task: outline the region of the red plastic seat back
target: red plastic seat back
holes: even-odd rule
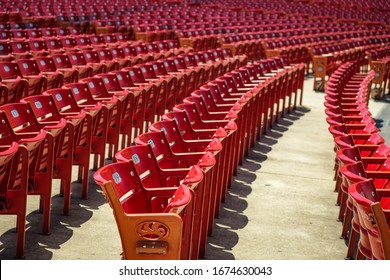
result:
[[[27,42],[19,41],[12,41],[14,42],[10,42],[10,44],[14,53],[19,54],[27,53],[31,51],[29,44]]]
[[[146,80],[149,79],[158,79],[158,77],[156,75],[153,67],[152,64],[148,63],[139,65],[141,71],[143,76]]]
[[[357,182],[363,181],[367,179],[367,178],[363,164],[361,162],[358,162],[354,163],[345,165],[340,168],[340,173],[342,174],[344,185],[347,187]]]
[[[204,127],[202,125],[202,120],[201,115],[198,110],[195,104],[196,103],[181,103],[183,104],[179,104],[174,107],[174,110],[183,111],[184,111],[188,119],[191,124],[192,128],[197,129],[204,129]]]
[[[71,35],[70,30],[68,28],[64,27],[56,27],[55,30],[57,35],[60,36],[67,36]]]
[[[90,92],[93,96],[95,98],[110,98],[114,96],[114,95],[109,93],[102,78],[98,76],[93,76],[95,77],[91,77],[85,78],[81,81],[84,82],[86,84]]]
[[[187,116],[185,112],[181,110],[176,110],[167,113],[163,116],[163,120],[174,120],[176,123],[181,135],[183,139],[187,140],[202,139],[211,139],[214,132],[213,130],[211,131],[202,131],[204,132],[197,131],[200,133],[195,133],[191,125],[191,123]]]
[[[87,48],[91,47],[91,41],[89,37],[84,35],[79,35],[81,36],[76,36],[75,38],[78,46],[82,48]]]
[[[81,82],[76,83],[66,84],[66,87],[70,89],[72,94],[78,105],[84,106],[87,105],[95,105],[97,102],[94,100],[92,95],[86,84]]]
[[[4,41],[13,39],[13,33],[11,31],[7,30],[4,30],[3,27],[0,33],[0,40],[4,40]]]
[[[58,109],[53,101],[53,97],[49,95],[35,95],[37,96],[33,96],[27,97],[21,100],[22,103],[29,103],[32,110],[36,119],[39,121],[46,122],[58,122],[62,117],[59,113]]]
[[[158,46],[157,43],[153,42],[148,42],[150,43],[146,43],[146,47],[148,51],[148,53],[159,53],[160,51]]]
[[[50,39],[46,39],[45,42],[46,45],[48,50],[53,51],[60,51],[64,48],[63,47],[61,40],[56,38],[48,38]]]
[[[75,39],[70,37],[63,37],[62,39],[61,37],[61,42],[64,48],[71,49],[76,49],[78,47],[77,43]]]
[[[36,57],[35,59],[39,68],[41,72],[56,72],[57,70],[57,68],[52,57],[46,56],[48,57],[43,57]]]
[[[186,69],[188,68],[183,57],[177,56],[179,57],[176,57],[172,58],[173,62],[174,62],[177,69]],[[169,58],[168,60],[170,60]]]
[[[56,37],[57,35],[56,30],[52,28],[45,28],[41,29],[43,36],[44,37]]]
[[[159,51],[169,51],[170,49],[169,43],[166,41],[159,41],[158,43],[157,41],[157,46]]]
[[[97,45],[105,45],[105,41],[103,36],[101,35],[92,35],[90,36],[91,44],[96,46]]]
[[[126,56],[122,48],[118,47],[114,47],[109,50],[111,50],[111,54],[113,58],[119,59],[123,59],[127,57]]]
[[[197,67],[198,65],[195,58],[193,54],[184,54],[183,56],[184,62],[187,68],[192,67]]]
[[[72,69],[73,67],[73,66],[68,56],[64,54],[53,54],[52,56],[55,64],[58,69],[63,68],[68,69]]]
[[[144,76],[143,75],[140,67],[138,66],[127,67],[126,69],[130,75],[131,80],[136,84],[139,83],[147,83]]]
[[[72,66],[78,66],[87,65],[87,61],[83,53],[73,52],[68,54],[68,57]]]
[[[14,129],[16,133],[37,133],[40,129],[29,105],[22,103],[10,103],[1,106],[1,110],[6,114],[8,121],[13,129]]]
[[[41,40],[29,40],[28,43],[32,52],[46,52],[48,50],[46,45],[45,41]]]
[[[119,70],[114,72],[117,77],[118,80],[121,87],[126,88],[130,88],[135,87],[135,85],[133,81],[130,76],[129,72],[126,70]]]
[[[175,64],[173,60],[174,59],[164,59],[163,62],[163,64],[165,68],[168,73],[171,72],[178,72],[178,69]]]
[[[125,55],[128,56],[132,57],[136,57],[138,54],[136,50],[135,46],[131,45],[126,45],[122,47],[122,49]]]
[[[0,76],[2,80],[11,79],[15,79],[22,76],[17,63],[13,62],[0,62]]]
[[[150,63],[152,66],[155,74],[159,76],[162,75],[167,76],[165,75],[169,75],[169,74],[164,66],[164,65],[163,61],[152,61],[154,62],[150,62]]]
[[[105,87],[107,90],[108,91],[123,91],[123,90],[115,73],[109,72],[111,73],[104,73],[97,75],[100,77],[101,77]]]
[[[44,94],[51,95],[54,102],[58,110],[62,113],[79,112],[80,110],[75,99],[73,97],[71,90],[68,88],[55,88],[57,89],[53,89],[45,91]]]
[[[87,63],[101,63],[100,58],[97,51],[93,50],[85,50],[87,51],[83,51],[84,57]]]
[[[30,118],[32,122],[36,122],[27,114],[33,114],[26,111],[29,104],[15,103],[10,104],[1,106],[0,113],[0,127],[2,132],[2,136],[0,139],[0,145],[10,145],[14,142],[18,142],[19,145],[23,145],[28,151],[28,166],[29,168],[27,172],[31,180],[33,180],[34,174],[36,167],[45,168],[47,162],[42,157],[41,165],[37,166],[38,162],[41,158],[43,152],[43,145],[41,148],[41,144],[44,140],[46,136],[45,131],[38,129],[34,130],[35,124],[20,128],[20,125],[28,124]],[[13,184],[14,187],[19,186],[22,182],[22,177],[21,173],[26,173],[27,168],[22,161],[17,163],[18,164],[17,173],[13,176],[15,176]],[[17,107],[19,110],[13,108],[14,105],[18,105]],[[23,134],[22,132],[27,132],[27,134]],[[27,116],[24,118],[21,116]]]
[[[105,61],[103,60],[110,61],[114,59],[114,58],[111,51],[108,49],[99,49],[97,52],[98,55],[100,60]]]
[[[105,166],[96,171],[94,175],[95,180],[98,185],[103,186],[105,182],[111,181],[113,185],[118,198],[120,201],[123,208],[124,212],[128,214],[135,213],[149,213],[151,209],[147,202],[146,198],[144,194],[140,179],[137,174],[136,170],[132,162],[128,160],[128,162],[113,163]]]
[[[183,144],[183,140],[184,141],[180,133],[180,131],[175,121],[173,120],[162,120],[164,121],[159,121],[152,124],[149,128],[150,131],[154,131],[157,132],[162,131],[165,135],[168,142],[173,152],[182,152],[186,150],[186,146],[184,145]]]
[[[137,54],[148,54],[149,52],[146,46],[147,45],[141,44],[139,44],[135,46],[135,51],[136,49]]]
[[[19,59],[18,61],[18,65],[21,72],[23,76],[36,76],[41,74],[39,67],[35,60],[23,59]]]
[[[115,34],[103,34],[103,39],[106,44],[114,44],[118,43],[118,39]]]
[[[149,144],[158,163],[161,168],[176,168],[180,166],[180,162],[175,162],[173,154],[170,148],[169,143],[165,136],[163,132],[150,132],[144,133],[140,135],[135,138],[135,143],[138,145],[147,145]]]

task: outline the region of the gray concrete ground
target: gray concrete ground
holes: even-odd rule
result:
[[[346,252],[346,245],[339,237],[342,225],[336,221],[338,209],[335,205],[336,197],[333,178],[334,173],[332,169],[334,156],[332,139],[327,130],[323,105],[324,93],[312,92],[313,80],[308,78],[305,82],[304,105],[282,119],[265,135],[257,143],[238,171],[238,175],[233,178],[233,183],[226,200],[222,205],[220,218],[216,219],[213,234],[208,240],[206,259],[228,259],[247,260],[251,259],[308,260],[342,260]],[[74,182],[71,204],[71,213],[68,217],[61,214],[63,199],[58,195],[58,181],[53,190],[51,235],[40,235],[41,215],[35,211],[39,206],[37,197],[29,196],[26,234],[25,259],[52,260],[111,260],[120,259],[121,245],[113,215],[100,190],[93,181],[91,169],[89,196],[88,200],[80,199],[80,184]],[[14,231],[16,217],[0,215],[0,260],[13,259],[15,254],[16,235]],[[370,102],[370,109],[375,116],[389,111],[388,102]],[[383,127],[388,126],[388,117],[382,121]]]

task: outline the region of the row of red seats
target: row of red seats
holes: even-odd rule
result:
[[[370,51],[381,47],[389,41],[389,37],[384,36],[379,38],[364,38],[361,40],[352,40],[341,45],[341,47],[335,47],[335,43],[331,43],[327,46],[324,45],[314,46],[310,52],[313,67],[314,77],[314,81],[313,86],[314,90],[323,90],[330,75],[343,63],[353,60],[359,61],[361,66],[367,68],[369,64],[366,53]],[[316,53],[321,53],[320,55],[316,55]]]
[[[129,22],[126,18],[125,22],[120,22],[120,17],[118,20],[114,25],[117,27],[119,26],[123,27],[126,21],[126,23],[128,23],[133,24],[138,26],[140,24],[138,23],[133,23]],[[229,22],[230,25],[230,18],[233,16],[225,15],[224,14],[225,19],[228,18],[228,21],[225,23],[221,23],[226,26]],[[185,20],[189,23],[190,19],[194,20],[194,17],[190,17],[188,18],[186,17],[183,19],[183,16],[180,16],[182,20]],[[165,15],[159,15],[160,19],[162,16],[163,18],[172,17],[172,14],[167,14]],[[153,26],[151,25],[157,26],[156,25],[156,21],[155,23],[154,21],[152,25],[147,24],[148,28],[153,28]],[[161,29],[166,30],[169,25],[165,24],[166,25],[160,26],[163,27],[158,29]],[[209,21],[215,21],[215,14],[213,18],[212,16]],[[255,17],[253,14],[252,16],[253,18],[248,21],[252,23]],[[111,17],[111,13],[107,13],[107,17]],[[153,14],[149,16],[147,17],[149,18],[154,16]],[[257,14],[256,13],[256,17],[261,16],[261,14],[259,15]],[[72,8],[68,8],[73,12],[74,12]],[[89,13],[84,11],[84,13],[88,14]],[[112,14],[117,15],[117,12]],[[68,21],[73,21],[70,19],[68,19]],[[195,19],[196,22],[199,19]],[[307,26],[307,23],[303,25]],[[274,26],[274,29],[278,27]],[[356,26],[357,29],[360,26]],[[310,20],[308,24],[310,25]],[[242,23],[238,24],[241,25]],[[205,28],[200,27],[203,29]],[[60,17],[65,17],[63,16],[62,16]],[[281,18],[277,19],[280,20],[280,19]],[[75,21],[77,21],[76,18]],[[317,20],[315,21],[320,21],[318,20]],[[91,24],[94,25],[94,23]]]
[[[208,83],[192,93],[170,111],[164,114],[161,121],[154,122],[146,132],[136,137],[135,144],[119,151],[115,156],[116,162],[103,167],[94,174],[95,181],[101,186],[113,209],[121,239],[124,259],[197,259],[205,256],[207,236],[212,234],[214,220],[219,214],[220,204],[225,198],[232,176],[257,137],[269,128],[280,115],[288,111],[292,102],[292,96],[302,94],[302,86],[305,69],[303,65],[286,65],[278,58],[265,61],[258,61],[251,65],[243,66]],[[169,197],[176,201],[178,191],[182,192],[189,186],[190,199],[183,200],[180,211],[173,212],[169,208]],[[162,233],[158,235],[154,234],[157,229]],[[169,216],[175,221],[168,222]]]
[[[306,19],[300,20],[283,17],[275,20],[267,20],[256,17],[241,18],[239,19],[228,17],[219,17],[213,16],[211,17],[201,18],[194,22],[190,22],[182,18],[169,18],[161,25],[170,27],[174,30],[199,29],[206,29],[206,32],[210,34],[238,33],[245,32],[274,31],[280,31],[286,29],[294,29],[294,30],[306,28],[328,28],[334,32],[339,31],[344,31],[357,27],[341,23],[325,22],[320,20]],[[143,19],[133,19],[129,17],[128,21],[134,24],[153,24],[153,22],[164,22],[158,19],[153,20]],[[361,29],[367,28],[364,26],[360,26]],[[379,29],[385,29],[380,27],[379,27]]]
[[[208,52],[187,54],[144,64],[124,68],[63,84],[61,88],[57,87],[23,97],[20,102],[8,103],[0,106],[1,129],[2,135],[0,144],[2,157],[1,170],[0,214],[17,214],[17,256],[22,258],[24,251],[27,194],[41,195],[40,209],[43,213],[43,234],[50,233],[50,220],[52,189],[52,178],[61,179],[60,193],[64,196],[63,212],[68,215],[70,208],[72,165],[79,166],[79,179],[82,183],[82,197],[86,198],[88,194],[88,175],[90,163],[90,156],[94,155],[94,168],[102,167],[106,156],[112,157],[118,150],[121,135],[123,140],[122,145],[128,146],[138,134],[143,132],[145,126],[151,123],[167,109],[171,108],[191,91],[213,78],[246,63],[244,57],[233,57],[225,50],[219,49]],[[106,149],[107,144],[109,149],[108,155]]]
[[[250,9],[256,9],[265,10],[269,12],[273,11],[276,13],[283,11],[287,13],[293,14],[299,11],[299,14],[303,14],[320,17],[330,17],[338,19],[353,19],[361,21],[370,21],[385,22],[388,24],[387,14],[386,14],[388,3],[384,1],[377,4],[368,6],[365,4],[343,4],[339,3],[335,4],[330,1],[321,1],[317,3],[310,1],[271,1],[273,0],[257,2],[259,1],[250,1],[242,2],[233,0],[231,1],[213,1],[213,4],[219,8],[223,9],[225,7],[240,7]],[[210,3],[210,1],[201,1],[201,3]],[[383,7],[383,9],[378,10],[377,7]]]
[[[163,13],[154,12],[149,14],[135,13],[127,11],[106,14],[106,19],[94,19],[94,16],[85,12],[78,16],[87,18],[91,25],[98,27],[110,26],[114,30],[119,27],[123,28],[126,23],[130,25],[153,25],[161,29],[178,29],[219,28],[222,33],[229,33],[232,29],[236,30],[251,29],[245,31],[252,31],[279,30],[284,29],[288,26],[294,28],[328,27],[345,29],[352,26],[342,22],[336,23],[315,19],[301,18],[295,15],[286,15],[273,19],[268,19],[268,14],[264,15],[259,13],[253,14],[248,16],[244,15],[219,15],[214,12],[208,16],[202,16],[198,14],[192,16],[185,12],[180,12],[168,10]],[[31,15],[20,17],[17,21],[4,19],[0,20],[6,29],[29,29],[46,27],[47,23],[40,21],[38,13],[34,21],[34,12],[27,12]],[[251,26],[246,27],[250,22]]]
[[[229,21],[230,24],[225,23],[220,26],[215,26],[214,21],[206,22],[208,21],[203,21],[191,24],[186,24],[182,26],[171,25],[173,30],[195,30],[204,33],[200,35],[227,34],[232,33],[236,34],[252,32],[252,33],[265,32],[272,32],[274,37],[279,37],[281,32],[289,30],[291,32],[308,32],[310,31],[319,33],[330,32],[343,32],[368,29],[374,30],[373,28],[364,26],[346,26],[342,24],[318,22],[314,20],[306,20],[299,23],[291,22],[293,23],[279,23],[283,21],[282,19],[276,23],[270,24],[265,24],[263,21],[256,24],[256,20],[252,20],[248,21],[235,22]],[[295,35],[304,35],[304,33]],[[228,21],[227,19],[223,20],[221,21]],[[378,28],[377,30],[385,30]],[[209,20],[216,20],[214,18]]]
[[[373,70],[367,74],[357,72],[360,68],[358,63],[351,62],[343,64],[331,77],[326,88],[326,111],[329,130],[334,138],[335,146],[335,171],[336,189],[338,193],[337,203],[340,205],[339,220],[343,222],[341,237],[348,239],[347,259],[390,259],[390,226],[387,222],[390,214],[389,186],[390,180],[390,174],[387,165],[389,161],[390,149],[381,136],[368,108],[368,101],[370,97],[371,86],[374,76]],[[382,217],[387,216],[387,221]]]
[[[55,52],[76,51],[80,49],[90,49],[116,47],[130,47],[129,55],[147,54],[149,52],[158,53],[180,48],[176,40],[168,40],[145,43],[132,41],[128,40],[128,37],[124,34],[107,34],[105,35],[86,35],[45,37],[26,39],[28,38],[21,38],[17,40],[11,39],[0,40],[0,53],[2,61],[9,61],[21,55],[28,56],[47,54],[51,52]]]
[[[390,47],[385,45],[381,48],[376,49],[368,52],[368,57],[369,61],[373,61],[380,60],[383,58],[388,57],[390,56]]]
[[[57,38],[47,39],[46,41],[51,48],[45,48],[44,41],[40,41],[0,43],[0,46],[11,48],[13,44],[16,48],[20,47],[18,52],[3,52],[1,60],[6,62],[0,62],[0,81],[3,88],[2,94],[0,100],[0,104],[4,104],[8,102],[17,102],[22,98],[30,95],[39,94],[46,89],[58,87],[65,83],[70,83],[82,78],[138,64],[179,55],[182,53],[187,53],[191,50],[178,47],[177,42],[173,41],[167,41],[144,44],[140,43],[135,45],[115,43],[108,45],[102,40],[101,44],[91,45],[88,44],[89,40],[85,40],[83,45],[78,45],[76,39],[68,37],[61,39]],[[29,43],[36,48],[31,50]]]
[[[147,40],[159,40],[170,39],[174,31],[187,30],[194,30],[205,35],[229,34],[233,33],[235,34],[253,32],[255,33],[267,31],[272,32],[272,37],[279,36],[279,32],[275,32],[275,30],[284,30],[288,29],[292,31],[312,29],[318,31],[325,28],[332,32],[340,32],[366,28],[363,26],[351,26],[335,23],[322,23],[320,27],[319,22],[306,20],[298,24],[279,21],[277,24],[266,24],[263,22],[257,22],[253,19],[245,21],[236,22],[232,21],[224,22],[225,20],[220,19],[220,26],[216,27],[214,23],[215,18],[210,22],[196,22],[191,25],[187,24],[178,25],[167,22],[164,24],[152,23],[146,24],[141,24],[131,19],[121,19],[110,21],[99,20],[90,22],[88,30],[92,33],[101,34],[121,32],[129,34],[130,31],[135,33],[136,39],[145,39],[143,34],[147,32],[154,36]],[[47,28],[50,32],[53,28],[41,27],[39,22],[30,22],[26,18],[24,22],[8,22],[0,23],[0,29],[4,29],[3,38],[31,38],[42,37],[40,30],[41,28],[44,35],[49,36],[51,34],[44,34]],[[63,36],[70,35],[80,35],[82,31],[82,27],[56,27],[54,31],[59,35]],[[188,37],[181,33],[180,37]],[[174,21],[170,17],[168,21]]]
[[[369,29],[365,30],[354,30],[330,33],[326,28],[322,30],[318,28],[309,29],[305,27],[301,33],[306,35],[298,36],[292,35],[300,32],[289,29],[285,29],[277,33],[273,31],[251,32],[241,33],[237,34],[209,35],[205,32],[205,29],[185,30],[181,30],[176,32],[181,44],[194,47],[196,49],[201,49],[205,46],[210,46],[215,45],[218,40],[222,46],[226,46],[231,47],[233,52],[237,54],[247,53],[251,59],[255,59],[267,54],[267,50],[274,55],[275,49],[279,49],[289,41],[293,44],[291,47],[295,48],[298,42],[307,44],[316,42],[320,42],[324,40],[332,40],[336,41],[345,40],[353,38],[370,37],[386,36],[386,31],[374,31]],[[293,56],[289,51],[290,59],[297,60],[301,62],[305,61],[310,64],[309,54],[307,52],[303,56],[305,60],[298,60],[299,57]],[[275,41],[275,37],[281,38]]]
[[[288,13],[293,13],[299,9],[303,13],[327,15],[327,14],[334,15],[341,10],[332,6],[333,10],[328,9],[331,6],[318,5],[314,4],[310,6],[305,3],[285,3],[285,6],[274,5],[274,7],[266,6],[262,8],[268,10],[272,10],[275,12],[269,14],[279,15],[281,13],[274,9],[279,6],[279,10],[291,11]],[[111,12],[113,8],[103,3],[102,4],[87,8],[83,5],[79,6],[74,4],[67,7],[60,4],[57,6],[52,6],[50,10],[43,7],[41,10],[49,14],[54,12],[61,12],[68,11],[69,13],[76,12],[88,14],[89,13],[99,12],[103,14]],[[176,10],[194,11],[194,14],[202,14],[208,14],[211,12],[204,9],[203,6],[199,7],[193,6],[183,6],[186,8],[177,8],[178,6],[172,8],[167,5],[163,5],[157,6],[153,1],[145,6],[137,4],[136,5],[145,7],[145,10],[149,10],[154,12],[168,10]],[[354,14],[349,14],[345,11],[353,11],[348,7],[344,7],[342,17],[356,18],[356,14],[362,15],[361,19],[370,19],[374,17],[378,18],[381,15],[375,14],[369,10],[365,9],[366,14],[362,14],[363,10],[358,10],[354,9]],[[216,11],[220,10],[219,14],[226,15],[234,15],[242,11],[230,11],[226,9],[226,6],[209,5],[206,6],[209,10]],[[254,9],[258,4],[257,2],[250,6],[246,7]],[[128,1],[131,3],[125,4],[127,6],[136,4],[132,1]],[[242,3],[238,3],[238,6],[242,6]],[[35,4],[31,9],[34,9]]]
[[[366,20],[374,18],[379,21],[383,17],[382,13],[376,13],[372,7],[354,8],[348,5],[327,5],[314,3],[298,2],[293,1],[287,2],[271,2],[265,1],[261,3],[252,1],[243,3],[234,0],[235,4],[229,5],[229,2],[219,3],[223,5],[211,5],[193,6],[175,5],[173,9],[184,9],[200,13],[210,13],[210,11],[204,10],[205,6],[209,10],[222,10],[220,14],[234,14],[242,11],[230,11],[225,8],[232,6],[254,9],[259,9],[268,10],[270,14],[278,15],[283,11],[293,14],[297,11],[313,15],[340,15],[346,18],[358,18]],[[54,12],[62,12],[66,11],[86,14],[96,12],[103,13],[115,12],[114,5],[109,5],[106,3],[95,3],[94,5],[88,6],[78,1],[73,1],[65,5],[61,2],[51,3],[41,3],[37,2],[31,3],[22,2],[10,3],[6,2],[3,9],[8,10],[17,7],[21,11],[35,9],[50,14]],[[152,1],[118,1],[117,5],[120,7],[127,6],[140,7],[144,10],[158,11],[159,10],[170,9],[169,3],[157,5]]]
[[[72,27],[34,27],[32,28],[28,27],[24,27],[27,22],[15,23],[13,24],[10,22],[6,23],[0,23],[1,34],[0,35],[1,40],[22,40],[29,39],[48,38],[60,36],[74,36],[83,35],[82,28]],[[130,40],[127,38],[117,38],[123,42]],[[19,27],[15,27],[16,24]],[[122,35],[125,36],[125,34]]]

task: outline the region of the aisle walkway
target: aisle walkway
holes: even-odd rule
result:
[[[241,167],[230,191],[230,195],[223,207],[220,218],[216,220],[213,237],[209,238],[209,246],[206,254],[208,259],[277,259],[281,260],[304,259],[324,260],[328,259],[339,260],[345,258],[346,246],[343,239],[339,239],[342,224],[336,221],[339,207],[335,206],[336,195],[334,191],[333,170],[334,155],[332,138],[327,129],[323,103],[325,94],[312,91],[313,79],[305,79],[304,105],[275,125],[256,145]],[[390,111],[390,105],[383,102],[370,101],[370,109],[374,116]],[[385,119],[384,126],[389,121]]]
[[[213,237],[209,238],[209,245],[206,252],[206,259],[331,259],[340,260],[344,258],[346,247],[343,240],[339,239],[341,224],[336,221],[338,207],[335,206],[336,195],[333,191],[333,147],[331,137],[327,130],[323,105],[324,94],[311,91],[313,80],[308,78],[305,82],[304,105],[283,119],[258,142],[240,168],[226,201],[222,206],[221,216],[216,221]],[[99,260],[120,259],[121,245],[112,212],[92,178],[93,171],[90,171],[90,185],[89,196],[87,200],[80,199],[80,184],[74,182],[70,216],[61,215],[63,199],[56,194],[53,198],[51,236],[40,235],[41,214],[37,213],[38,201],[37,196],[29,196],[25,253],[27,259],[56,260],[76,259]],[[14,216],[0,215],[0,259],[13,259],[15,254],[16,235],[13,229],[15,222]],[[380,112],[386,104],[373,102],[370,109],[374,114]],[[58,194],[58,183],[52,193]]]
[[[335,204],[333,173],[333,143],[326,124],[323,103],[324,94],[310,91],[312,84],[311,79],[305,81],[304,105],[280,121],[258,142],[239,171],[231,190],[231,195],[223,206],[224,210],[217,224],[213,238],[210,237],[209,258],[244,259],[342,259],[346,248],[339,236],[341,225],[336,220],[338,208]]]

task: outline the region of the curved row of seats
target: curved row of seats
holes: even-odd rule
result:
[[[122,48],[121,52],[128,56],[146,55],[153,56],[157,55],[161,56],[164,55],[169,56],[169,54],[180,48],[176,40],[157,41],[150,43],[144,43],[136,41],[129,41],[127,35],[122,33],[114,34],[99,35],[93,34],[69,35],[56,35],[55,29],[47,29],[48,36],[44,35],[42,37],[28,38],[22,36],[16,39],[13,37],[7,39],[8,33],[0,32],[5,36],[4,40],[0,40],[0,61],[11,61],[18,58],[22,58],[46,55],[53,53],[75,52],[81,50],[85,50],[92,49],[97,50],[104,49],[113,50],[112,56],[117,59],[122,58],[121,54],[117,54],[117,47]],[[39,33],[36,29],[34,32]]]
[[[310,17],[300,14],[264,13],[258,10],[246,11],[237,11],[230,13],[218,6],[196,6],[174,5],[174,9],[169,5],[157,5],[151,3],[141,12],[135,13],[130,10],[113,11],[103,5],[102,10],[107,9],[101,16],[109,20],[118,17],[111,25],[118,28],[127,25],[135,34],[135,38],[147,41],[161,40],[172,36],[168,33],[176,32],[182,45],[191,46],[198,51],[218,46],[218,39],[223,45],[232,43],[232,39],[240,35],[246,37],[238,42],[234,39],[233,50],[234,54],[244,54],[245,49],[249,48],[250,59],[262,58],[266,50],[254,50],[244,41],[265,38],[283,37],[283,29],[291,33],[291,29],[295,28],[294,33],[302,32],[306,36],[313,32],[317,35],[321,30],[323,34],[337,33],[339,39],[359,36],[354,32],[359,30],[367,35],[367,33],[387,30],[383,26],[379,25],[372,26],[353,22],[353,26],[340,22],[335,23],[331,22],[332,18],[327,19]],[[274,14],[275,23],[286,19],[285,25],[269,24],[264,30],[272,28],[273,32],[264,32],[259,26],[260,32],[253,31],[254,24],[259,25],[258,20],[269,17]],[[69,12],[73,15],[78,13],[83,14],[95,14],[91,11],[85,10],[78,5],[66,7],[58,5],[58,13],[65,18],[65,14]],[[183,28],[177,26],[174,20],[184,21],[189,24]],[[223,27],[219,27],[211,33],[217,17]],[[244,15],[245,20],[240,22],[236,21],[237,14]],[[119,32],[114,27],[107,27],[107,32]],[[160,24],[152,19],[167,20],[167,22]],[[68,19],[69,24],[77,23],[77,19]],[[193,24],[199,23],[197,28],[193,29],[189,22]],[[302,20],[300,27],[297,27],[297,19]],[[99,32],[103,32],[105,26],[99,26]],[[158,13],[164,10],[168,13]],[[95,26],[93,31],[97,32]],[[104,24],[99,20],[100,25]],[[233,26],[227,29],[226,26]],[[156,28],[160,25],[164,27]],[[245,31],[241,28],[249,29]],[[239,52],[235,53],[237,48]],[[278,32],[274,32],[277,28]]]
[[[248,1],[244,3],[237,1],[218,1],[211,4],[207,1],[200,1],[201,5],[191,5],[191,3],[185,4],[178,2],[167,2],[157,3],[154,1],[142,1],[126,0],[124,1],[116,1],[115,5],[111,5],[104,1],[98,1],[91,4],[87,5],[81,1],[76,1],[66,2],[66,5],[61,1],[54,2],[38,1],[31,2],[27,1],[5,1],[3,7],[3,11],[14,11],[18,9],[23,17],[30,17],[59,16],[69,20],[93,20],[98,18],[105,19],[111,15],[134,14],[134,18],[138,14],[146,16],[148,15],[157,17],[177,15],[184,17],[188,21],[204,16],[229,17],[253,19],[254,14],[270,18],[277,17],[286,13],[296,16],[316,16],[324,19],[334,17],[338,19],[351,20],[349,22],[358,21],[388,22],[386,15],[386,9],[377,9],[378,6],[382,7],[386,7],[387,3],[382,1],[374,6],[356,2],[352,3],[329,1],[322,1],[318,3],[289,1]]]
[[[367,53],[376,49],[380,49],[385,45],[389,43],[389,37],[386,35],[383,36],[375,37],[364,37],[360,39],[342,42],[336,47],[333,43],[320,45],[316,46],[311,49],[311,56],[314,75],[313,90],[324,90],[327,80],[334,71],[343,63],[350,61],[358,61],[362,67],[368,68],[369,64]]]
[[[302,87],[305,70],[303,64],[287,65],[279,57],[266,61],[261,61],[238,68],[206,84],[184,99],[183,103],[175,105],[172,110],[164,114],[160,120],[150,125],[148,131],[136,137],[135,144],[119,151],[115,156],[115,162],[100,168],[94,175],[95,180],[102,188],[113,210],[122,244],[123,259],[196,259],[205,257],[206,242],[213,229],[214,217],[218,217],[221,202],[225,200],[226,193],[237,168],[261,134],[267,131],[279,117],[289,112],[292,106],[296,106],[302,96]],[[179,195],[177,191],[181,193],[180,210],[171,208],[172,201],[177,202]],[[182,198],[184,192],[188,192],[187,199]]]
[[[326,99],[325,103],[327,119],[329,130],[334,138],[335,146],[335,170],[336,190],[338,194],[337,202],[340,206],[339,219],[343,224],[341,237],[348,239],[347,259],[390,259],[390,226],[388,222],[390,217],[390,174],[388,166],[390,162],[390,148],[381,136],[368,108],[372,82],[374,78],[375,72],[359,73],[359,63],[353,62],[344,63],[331,77],[326,88]]]
[[[94,169],[103,166],[105,157],[112,157],[119,149],[120,138],[123,147],[127,146],[151,123],[193,91],[208,81],[247,63],[245,57],[231,56],[228,50],[218,49],[212,51],[191,53],[128,67],[61,84],[61,86],[26,95],[18,102],[5,103],[0,106],[0,136],[1,157],[0,214],[8,214],[17,215],[17,257],[23,257],[24,251],[27,194],[41,196],[39,209],[43,214],[43,234],[50,233],[50,220],[52,189],[52,178],[61,179],[60,193],[64,196],[63,213],[68,214],[71,207],[70,199],[71,191],[72,166],[79,166],[79,179],[82,183],[82,197],[86,198],[88,194],[88,175],[90,167],[90,156],[94,155]]]
[[[0,97],[0,105],[9,102],[16,102],[26,96],[38,94],[47,89],[59,87],[66,83],[75,82],[82,78],[89,77],[99,73],[103,73],[139,64],[188,53],[192,49],[186,48],[180,48],[175,41],[166,41],[147,44],[139,43],[131,44],[131,41],[122,42],[113,40],[113,34],[111,34],[111,43],[106,43],[100,36],[101,42],[93,45],[87,36],[79,36],[80,43],[73,37],[54,37],[48,38],[44,41],[19,41],[1,42],[0,63],[0,82],[5,88]]]

